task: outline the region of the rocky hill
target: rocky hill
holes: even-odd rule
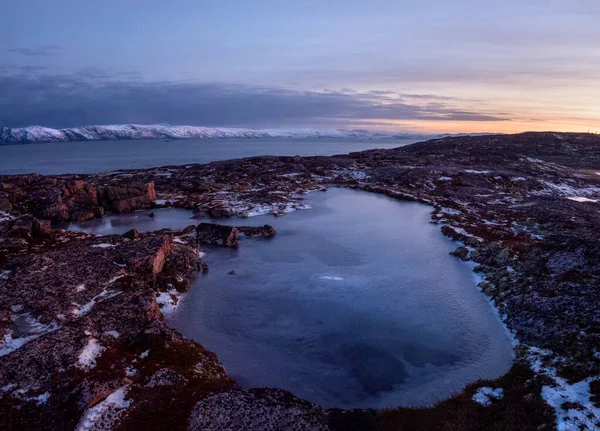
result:
[[[0,144],[20,144],[112,140],[153,139],[230,139],[283,138],[307,139],[312,138],[345,138],[380,139],[384,138],[405,139],[424,139],[425,135],[405,134],[393,134],[373,132],[362,130],[312,129],[266,129],[214,128],[191,126],[147,125],[124,124],[126,125],[117,125],[86,126],[62,129],[55,129],[39,126],[33,126],[22,128],[12,128],[6,127],[0,128]]]

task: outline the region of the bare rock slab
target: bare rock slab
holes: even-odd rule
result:
[[[326,411],[316,405],[298,398],[286,391],[279,389],[254,389],[246,391],[239,390],[221,393],[200,401],[194,407],[190,417],[189,426],[190,431],[235,431],[240,430],[255,431],[325,431],[329,429]]]

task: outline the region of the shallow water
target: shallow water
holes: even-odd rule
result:
[[[447,254],[457,246],[443,236],[438,227],[429,223],[431,208],[420,204],[399,202],[383,196],[356,191],[335,189],[324,193],[310,193],[307,199],[313,210],[299,211],[277,218],[269,216],[227,220],[229,224],[273,225],[279,234],[273,239],[242,239],[239,249],[206,248],[209,273],[198,277],[175,311],[167,317],[167,323],[216,352],[231,376],[246,387],[282,387],[301,397],[328,407],[388,407],[401,405],[422,406],[447,397],[480,378],[495,378],[507,372],[512,362],[512,349],[501,325],[476,287],[471,267]],[[140,220],[137,228],[186,226],[190,224],[189,212],[168,210],[151,220],[142,213],[117,218],[132,224],[96,225],[96,233],[124,232]]]
[[[17,145],[0,145],[0,174],[40,173],[46,175],[73,173],[91,173],[122,169],[137,169],[173,165],[185,165],[195,163],[207,163],[212,161],[263,155],[291,156],[296,155],[310,156],[319,155],[332,155],[377,148],[394,148],[417,142],[417,140],[401,139],[370,140],[352,139],[271,139],[211,139],[166,141],[162,140],[136,140],[114,141],[75,142]]]
[[[131,213],[104,217],[104,218],[72,223],[69,222],[56,224],[55,227],[75,231],[84,231],[90,233],[99,235],[122,234],[134,228],[141,232],[146,232],[159,230],[167,228],[177,229],[181,229],[191,225],[196,225],[204,221],[214,222],[214,220],[200,219],[194,218],[192,212],[187,210],[172,208],[165,209],[144,210]],[[153,213],[153,217],[148,216]]]

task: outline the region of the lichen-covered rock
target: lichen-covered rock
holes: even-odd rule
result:
[[[298,398],[286,391],[278,389],[252,389],[247,391],[241,390],[227,392],[214,395],[197,403],[194,407],[189,422],[189,431],[235,431],[239,430],[256,431],[323,431],[330,430],[325,410],[313,404]]]
[[[173,370],[164,368],[158,371],[151,376],[146,386],[151,388],[165,386],[169,386],[184,385],[189,381],[184,376]]]

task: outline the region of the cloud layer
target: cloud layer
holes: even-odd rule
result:
[[[110,74],[96,70],[87,70],[75,75],[42,75],[23,72],[0,75],[0,125],[14,127],[36,124],[52,127],[69,127],[88,124],[143,123],[165,123],[213,126],[274,127],[313,125],[342,127],[367,121],[377,124],[396,124],[402,120],[497,121],[509,121],[507,116],[482,113],[456,108],[453,99],[429,94],[398,94],[383,91],[359,92],[350,90],[315,92],[256,86],[189,82],[148,82]]]

